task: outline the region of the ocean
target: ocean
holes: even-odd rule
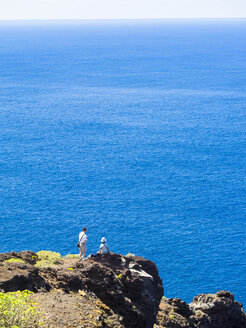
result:
[[[163,283],[166,297],[178,297],[188,302],[198,293],[214,293],[219,290],[230,290],[240,302],[246,303],[246,242],[246,139],[246,20],[145,20],[139,21],[120,21],[0,22],[0,252],[28,250],[54,250],[64,255],[77,252],[76,245],[79,233],[85,225],[88,229],[88,254],[98,249],[101,237],[106,237],[110,249],[116,253],[131,253],[149,258],[157,264]]]

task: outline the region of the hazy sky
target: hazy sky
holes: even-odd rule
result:
[[[0,20],[7,19],[103,19],[160,18],[204,18],[209,17],[213,18],[236,17],[246,17],[246,0],[0,0]]]

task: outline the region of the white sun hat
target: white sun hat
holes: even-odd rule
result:
[[[106,242],[106,238],[104,236],[101,240],[102,243]]]

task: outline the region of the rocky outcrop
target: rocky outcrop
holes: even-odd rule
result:
[[[121,326],[129,328],[140,327],[152,328],[159,308],[159,305],[163,292],[162,282],[158,274],[158,270],[153,262],[140,257],[132,256],[127,257],[116,254],[99,255],[81,262],[75,259],[71,260],[61,259],[57,265],[49,268],[38,268],[34,266],[37,260],[37,255],[32,252],[24,252],[16,253],[12,252],[10,253],[0,254],[0,289],[6,291],[24,290],[28,289],[36,293],[50,292],[53,290],[60,290],[67,294],[81,291],[92,293],[117,315],[121,320]],[[11,258],[23,259],[25,263],[12,263],[6,266],[3,261]]]
[[[162,328],[167,328],[171,327],[180,328],[246,328],[246,316],[243,310],[242,304],[241,304],[234,300],[234,296],[230,292],[224,291],[220,291],[215,294],[202,294],[194,297],[193,302],[189,304],[186,303],[177,298],[167,299],[163,299],[160,305],[160,310],[157,317],[157,327]]]
[[[36,292],[41,289],[45,290],[49,290],[50,286],[49,282],[44,279],[40,274],[39,269],[34,266],[38,258],[35,252],[28,251],[19,252],[3,253],[0,254],[0,290],[7,291],[12,291],[23,290],[28,289],[28,290]],[[25,263],[11,263],[11,265],[5,265],[3,262],[10,259],[16,259],[21,260]]]
[[[116,254],[100,255],[81,262],[74,258],[62,258],[54,265],[42,267],[37,267],[38,255],[33,252],[27,251],[17,253],[13,252],[0,254],[0,291],[4,292],[29,289],[35,293],[34,298],[38,302],[43,313],[46,313],[46,327],[53,328],[76,327],[91,328],[95,327],[106,328],[234,328],[246,328],[246,317],[241,304],[234,300],[234,296],[230,292],[220,291],[215,294],[202,294],[194,297],[193,302],[188,304],[177,298],[163,298],[163,287],[156,265],[151,261],[133,255],[125,256]],[[17,259],[17,261],[5,262],[10,259]]]

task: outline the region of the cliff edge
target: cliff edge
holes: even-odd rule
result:
[[[84,261],[79,261],[75,258],[60,258],[56,264],[49,267],[37,267],[38,257],[36,253],[28,251],[17,253],[13,252],[0,254],[0,290],[7,292],[27,289],[36,293],[34,297],[38,302],[40,307],[46,314],[45,321],[49,322],[48,327],[123,327],[131,328],[138,327],[153,328],[163,293],[163,286],[156,266],[152,261],[136,256],[124,256],[116,254],[99,255]],[[24,262],[8,262],[9,259],[18,259]]]
[[[177,298],[166,299],[163,295],[163,285],[156,266],[152,261],[130,254],[126,256],[111,253],[106,255],[100,255],[80,262],[75,256],[59,257],[51,264],[41,265],[39,255],[31,251],[0,253],[0,292],[8,292],[27,289],[34,292],[32,297],[44,315],[44,327],[51,328],[77,327],[82,328],[104,327],[113,328],[240,328],[246,328],[246,317],[241,304],[234,300],[234,296],[230,292],[220,291],[215,294],[202,294],[195,297],[189,305]]]

